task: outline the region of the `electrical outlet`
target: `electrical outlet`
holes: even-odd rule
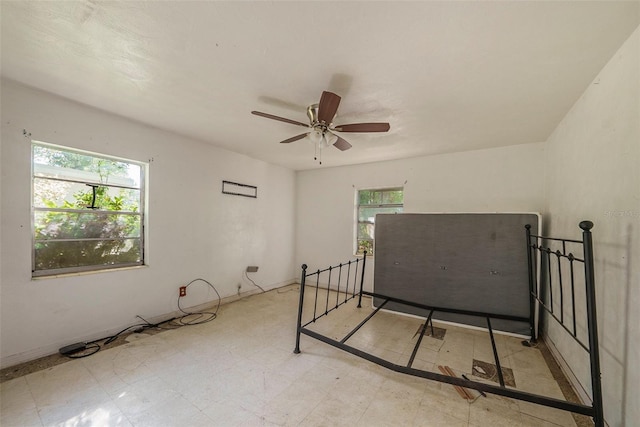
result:
[[[186,296],[186,286],[181,286],[179,289],[179,296],[182,297]]]
[[[248,266],[246,270],[247,273],[253,273],[257,272],[259,267],[257,266]]]

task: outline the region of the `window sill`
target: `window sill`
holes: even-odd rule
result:
[[[50,279],[65,278],[70,277],[90,275],[103,273],[108,272],[116,272],[120,271],[141,269],[148,268],[148,265],[138,265],[136,266],[132,266],[116,268],[112,268],[96,270],[68,273],[55,274],[51,275],[39,276],[32,276],[30,280],[35,281]]]
[[[364,258],[364,254],[354,254],[355,257],[360,258]],[[373,258],[373,255],[368,253],[367,254],[367,259],[369,259]]]

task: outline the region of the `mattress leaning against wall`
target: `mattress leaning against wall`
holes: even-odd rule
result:
[[[530,318],[530,305],[525,225],[530,223],[533,234],[537,234],[540,227],[540,215],[536,213],[407,213],[403,214],[380,214],[376,216],[374,292],[426,305],[479,312],[503,314]],[[479,317],[451,313],[434,312],[433,319],[486,328],[486,320]],[[529,323],[508,320],[494,320],[491,325],[497,330],[529,336]],[[391,303],[384,308],[404,313],[426,317],[424,310]],[[374,299],[374,305],[380,302]]]

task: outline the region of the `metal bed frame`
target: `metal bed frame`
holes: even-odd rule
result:
[[[294,353],[300,353],[300,336],[303,334],[394,371],[414,376],[546,406],[592,417],[596,427],[604,427],[596,310],[593,250],[591,230],[594,224],[590,221],[583,221],[578,225],[582,230],[582,240],[563,239],[531,234],[531,225],[525,226],[530,298],[530,316],[526,318],[515,316],[425,305],[363,290],[365,268],[367,252],[362,258],[308,273],[306,264],[302,265],[300,293],[297,321],[296,339]],[[506,387],[504,380],[490,319],[502,319],[528,322],[530,326],[530,339],[522,342],[524,346],[537,342],[537,308],[542,308],[589,354],[592,392],[592,405],[576,403]],[[494,385],[418,369],[411,367],[429,324],[433,335],[432,317],[435,311],[462,314],[485,318],[493,351],[499,385]],[[428,312],[407,365],[393,363],[349,345],[347,341],[389,302],[393,302],[422,309]],[[308,326],[357,297],[360,309],[363,295],[381,299],[382,303],[360,323],[340,340],[336,340],[312,330]],[[586,315],[588,340],[586,344],[579,338],[576,323],[576,264],[582,264],[584,269],[584,282],[586,297]],[[306,286],[315,289],[315,295],[312,320],[302,323]],[[567,245],[577,245],[582,248],[582,254],[575,255],[567,250]],[[326,300],[320,302],[318,298],[320,289],[326,292]],[[563,283],[563,270],[566,274],[568,268],[568,280],[569,286]],[[542,266],[539,279],[536,267],[539,261]],[[328,279],[321,284],[321,275],[327,275]],[[308,280],[315,278],[315,284],[307,284]],[[565,316],[565,311],[571,310],[572,316]],[[328,296],[335,291],[335,301]],[[570,295],[566,295],[566,288],[570,288]],[[554,307],[554,290],[557,301]],[[560,247],[554,251],[552,245]]]

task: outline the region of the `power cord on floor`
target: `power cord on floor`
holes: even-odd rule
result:
[[[144,329],[152,328],[166,330],[171,330],[176,329],[179,327],[178,326],[171,328],[164,327],[160,326],[160,325],[171,322],[172,321],[176,319],[175,317],[163,321],[159,323],[153,324],[145,319],[141,316],[140,315],[136,315],[136,317],[142,320],[145,324]],[[143,332],[141,331],[133,331],[136,332]]]
[[[193,280],[186,285],[185,286],[185,290],[191,285],[196,282],[203,282],[209,286],[216,294],[218,298],[217,305],[214,312],[209,312],[205,311],[201,312],[187,312],[181,307],[180,303],[182,296],[178,296],[178,308],[184,315],[176,319],[175,318],[176,323],[182,326],[196,325],[209,322],[215,319],[220,306],[221,300],[220,294],[212,284],[204,279],[199,278]],[[198,316],[193,319],[186,320],[189,316]]]
[[[101,350],[103,346],[111,344],[121,335],[131,330],[136,333],[140,333],[147,329],[152,329],[152,328],[168,330],[175,329],[184,326],[196,325],[209,322],[215,319],[221,303],[221,299],[220,295],[214,286],[209,282],[203,279],[198,278],[193,280],[186,285],[185,288],[196,282],[204,282],[215,292],[218,298],[217,305],[214,312],[189,312],[184,310],[181,306],[180,301],[182,297],[180,295],[177,302],[178,307],[183,316],[170,318],[157,323],[151,323],[139,315],[135,315],[144,322],[132,325],[125,328],[111,336],[84,343],[78,343],[61,349],[60,353],[65,356],[71,359],[77,359],[90,356]],[[171,328],[161,327],[165,324],[175,326]],[[185,320],[190,316],[198,316],[189,320]],[[68,351],[63,350],[71,347],[76,347]],[[102,342],[102,346],[98,343]]]
[[[88,342],[82,342],[63,347],[59,351],[62,355],[72,359],[77,359],[90,356],[100,351],[102,347],[110,344],[116,340],[119,336],[133,328],[138,328],[133,332],[142,332],[144,329],[156,327],[160,324],[152,324],[139,316],[146,324],[138,324],[130,326],[109,337],[99,339]],[[162,322],[161,323],[167,322],[174,319],[170,319]],[[98,343],[102,342],[102,346]]]

